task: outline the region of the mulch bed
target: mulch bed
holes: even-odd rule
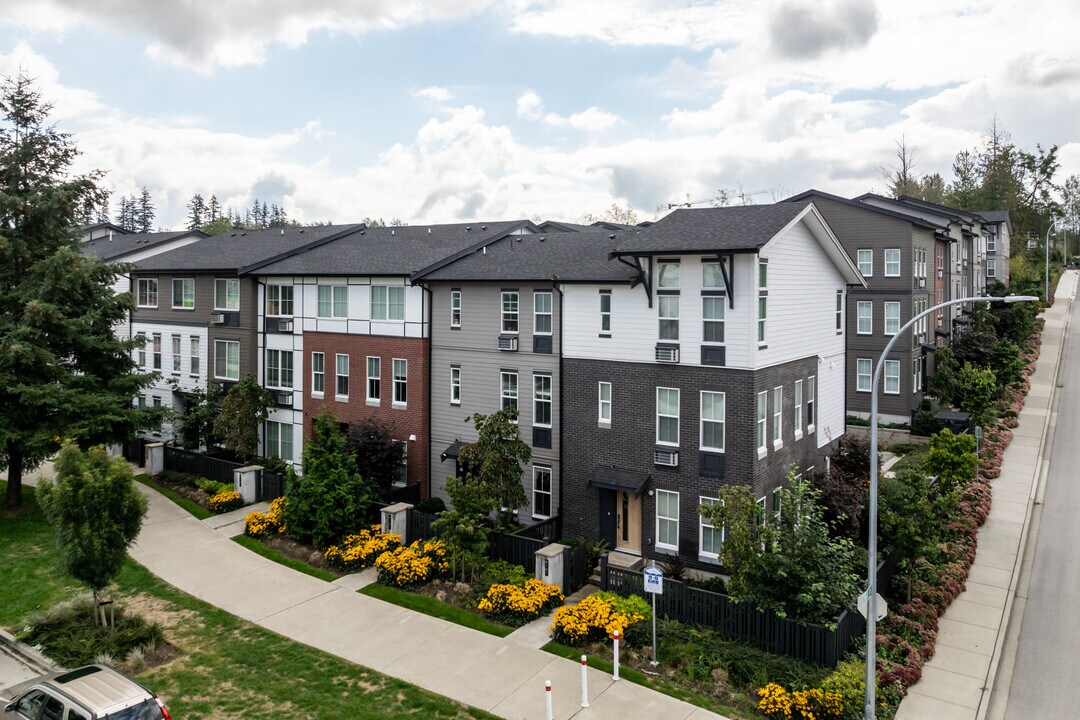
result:
[[[344,574],[328,564],[323,557],[323,553],[310,544],[300,542],[283,534],[274,534],[258,539],[265,545],[289,557],[305,563],[313,567],[328,571],[340,576]]]
[[[209,511],[209,498],[204,491],[195,486],[184,483],[169,481],[166,476],[159,475],[153,478],[153,482],[158,485],[167,489]]]

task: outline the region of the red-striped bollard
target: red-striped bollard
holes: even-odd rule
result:
[[[553,720],[553,713],[551,689],[551,682],[546,680],[545,687],[546,709],[546,720]]]
[[[620,635],[619,631],[615,629],[613,640],[613,656],[614,660],[613,679],[615,681],[620,681],[619,670],[619,657]]]
[[[581,690],[581,707],[585,708],[589,707],[587,686],[587,657],[583,654],[581,657],[581,675],[582,679]]]

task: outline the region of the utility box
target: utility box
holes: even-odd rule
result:
[[[147,473],[150,477],[154,477],[160,474],[164,471],[164,452],[165,446],[163,442],[154,442],[145,445],[145,451],[144,463]]]
[[[409,514],[414,505],[407,503],[401,502],[386,507],[381,510],[381,528],[384,533],[391,533],[400,535],[402,546],[408,545],[409,541],[408,534],[408,522]]]
[[[254,465],[237,468],[233,471],[234,485],[234,490],[239,493],[245,506],[257,502],[257,487],[259,478],[263,470],[262,466]]]
[[[952,432],[958,434],[970,434],[974,432],[975,424],[972,414],[967,412],[949,411],[943,411],[938,413],[934,416],[935,422],[939,429],[948,429]]]
[[[568,546],[557,543],[552,543],[540,549],[535,552],[535,577],[543,582],[558,586],[564,596],[568,594],[565,572]]]

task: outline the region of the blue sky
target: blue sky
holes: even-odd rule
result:
[[[758,203],[813,187],[850,195],[884,187],[879,167],[890,162],[901,135],[916,149],[916,172],[946,175],[956,151],[974,146],[994,116],[1021,147],[1060,145],[1063,175],[1080,172],[1080,56],[1070,30],[1080,26],[1080,10],[1070,0],[1036,0],[1027,4],[942,1],[797,0],[710,2],[695,0],[400,0],[390,3],[349,0],[213,0],[7,0],[0,24],[0,74],[26,69],[56,106],[55,120],[77,138],[83,169],[100,168],[117,195],[145,186],[153,193],[162,227],[182,226],[187,200],[197,191],[241,207],[258,198],[284,205],[297,220],[355,221],[365,216],[397,217],[409,223],[523,217],[580,220],[617,202],[650,219],[672,202],[709,199],[720,189],[752,191]]]

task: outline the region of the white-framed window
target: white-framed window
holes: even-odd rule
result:
[[[534,519],[545,519],[551,517],[552,511],[552,471],[550,467],[541,465],[533,465],[533,492],[532,515]]]
[[[699,513],[699,556],[705,559],[717,560],[722,545],[725,539],[724,527],[716,528],[712,523],[711,519]],[[699,502],[701,506],[711,506],[723,502],[715,497],[699,496]]]
[[[774,488],[771,494],[771,501],[772,517],[774,521],[780,521],[782,517],[782,497],[780,488]],[[801,479],[801,474],[796,477]]]
[[[676,289],[680,288],[680,266],[679,262],[665,261],[658,262],[658,277],[657,288],[664,289]]]
[[[265,426],[265,437],[266,441],[264,451],[265,456],[270,458],[277,457],[289,462],[293,462],[293,427],[291,423],[281,423],[267,420]]]
[[[901,251],[898,247],[884,250],[885,258],[885,264],[884,277],[899,277],[901,273],[900,266]]]
[[[679,339],[679,295],[660,295],[658,299],[659,339],[674,341]]]
[[[407,404],[407,360],[395,358],[392,361],[393,385],[393,391],[392,404],[403,406]]]
[[[500,371],[500,389],[501,407],[504,409],[510,407],[518,410],[518,373],[514,371],[504,371]]]
[[[137,283],[137,307],[158,308],[158,278],[138,278]]]
[[[317,317],[329,319],[345,319],[348,314],[348,287],[344,285],[318,285],[317,290]]]
[[[795,381],[794,388],[794,430],[796,438],[802,437],[803,421],[802,415],[803,409],[803,381],[800,379]]]
[[[400,446],[402,450],[401,460],[395,471],[395,477],[391,484],[396,487],[403,487],[408,484],[408,442],[403,440],[393,440],[392,442]]]
[[[783,395],[783,388],[780,386],[773,389],[773,426],[774,446],[779,447],[782,445],[782,417]]]
[[[450,369],[450,403],[453,405],[460,405],[461,401],[461,367],[452,366]]]
[[[870,392],[872,381],[872,359],[868,358],[858,358],[856,361],[856,390],[859,392]]]
[[[768,263],[763,259],[759,257],[757,267],[758,271],[757,286],[759,290],[766,290],[768,286]]]
[[[857,252],[857,262],[859,272],[865,277],[873,277],[873,249],[859,249]]]
[[[335,354],[335,398],[347,399],[349,395],[349,379],[350,371],[348,354]]]
[[[756,423],[756,447],[760,455],[766,451],[766,433],[767,411],[767,401],[768,391],[762,391],[757,394]]]
[[[679,492],[657,489],[656,494],[656,548],[677,551],[679,542]]]
[[[811,376],[807,378],[806,389],[807,423],[808,426],[807,431],[812,433],[815,429],[816,423],[816,408],[815,397],[816,376]]]
[[[888,336],[898,334],[900,326],[900,303],[895,301],[884,301],[884,334]]]
[[[175,334],[171,336],[172,373],[180,373],[182,368],[182,360],[181,349],[182,339],[180,334]]]
[[[240,280],[237,278],[219,278],[215,280],[215,310],[236,311],[240,310]]]
[[[461,328],[462,298],[462,291],[459,289],[451,289],[450,305],[451,309],[450,324],[451,328]]]
[[[534,305],[534,322],[533,333],[539,335],[552,335],[552,292],[548,291],[538,291],[533,293]]]
[[[152,338],[153,370],[162,370],[162,337],[160,333],[153,333]]]
[[[197,336],[190,336],[190,353],[189,360],[190,368],[189,373],[193,376],[198,376],[201,371],[201,339]]]
[[[707,343],[725,343],[725,298],[721,296],[704,296],[702,300],[703,341]]]
[[[176,309],[191,310],[195,308],[195,282],[194,278],[174,278],[172,281],[172,309]]]
[[[767,521],[767,498],[763,496],[757,499],[757,525],[764,525]],[[765,548],[764,543],[763,541],[762,547],[763,551]]]
[[[601,381],[598,386],[598,420],[600,424],[610,425],[612,417],[612,383]]]
[[[884,360],[884,394],[900,394],[900,362],[897,360]]]
[[[266,354],[266,387],[276,389],[293,389],[293,352],[289,350],[281,350],[267,349]]]
[[[600,290],[599,295],[600,329],[600,334],[610,334],[612,326],[612,294],[610,290]]]
[[[239,381],[239,369],[240,345],[239,341],[225,340],[215,340],[215,378],[230,381]]]
[[[857,301],[857,334],[863,335],[872,334],[872,317],[873,305],[872,301]]]
[[[659,387],[656,390],[656,443],[664,445],[679,446],[679,438],[680,389]]]
[[[135,336],[137,348],[137,364],[139,368],[145,368],[147,364],[146,339],[146,335],[142,332],[138,332]]]
[[[509,333],[517,333],[519,326],[519,291],[501,291],[501,326],[502,332]]]
[[[996,234],[990,234],[986,236],[986,246],[987,252],[996,252]]]
[[[325,354],[322,352],[312,352],[311,357],[312,381],[312,394],[322,396],[325,389]]]
[[[912,362],[912,390],[913,394],[918,394],[922,387],[922,378],[923,374],[922,369],[922,363],[921,358],[914,358]]]
[[[987,258],[986,263],[986,276],[989,278],[996,278],[996,258]]]
[[[757,318],[757,339],[759,344],[766,342],[766,330],[767,314],[768,298],[765,296],[759,296],[757,309],[758,313]]]
[[[533,401],[534,405],[533,426],[551,427],[552,423],[552,376],[545,374],[535,374],[533,378]]]
[[[724,283],[723,276],[719,262],[702,262],[702,288],[712,290],[726,290]]]
[[[371,320],[403,321],[405,317],[405,286],[389,286],[373,285],[370,289],[370,314]]]
[[[277,317],[289,317],[293,316],[293,295],[294,289],[292,285],[267,284],[266,288],[267,294],[267,315]]]
[[[725,396],[724,392],[700,391],[700,449],[709,451],[724,452],[725,448],[725,421],[726,415]]]
[[[381,400],[381,357],[367,356],[366,361],[366,400],[377,403]]]
[[[843,327],[843,291],[839,289],[836,293],[835,310],[835,329],[838,334],[842,333]]]

